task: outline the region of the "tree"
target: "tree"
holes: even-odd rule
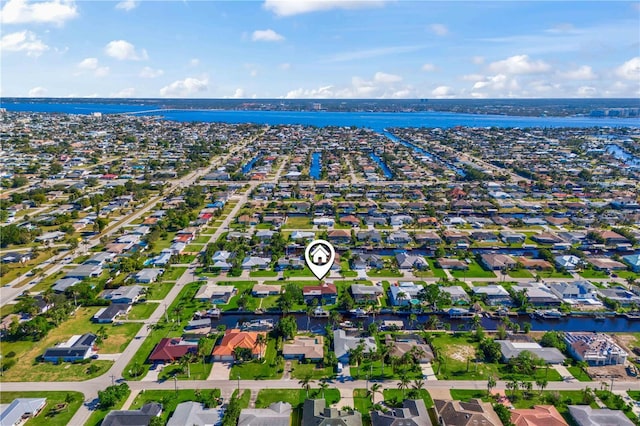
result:
[[[513,426],[513,423],[511,421],[511,412],[505,405],[500,403],[495,403],[497,404],[493,404],[494,411],[495,411],[503,425],[506,426]]]
[[[491,390],[496,387],[497,383],[495,378],[493,375],[489,375],[487,381],[487,386],[488,396],[491,396]]]
[[[398,387],[402,392],[402,397],[404,400],[405,396],[405,392],[407,388],[408,389],[410,381],[407,376],[403,374],[400,379],[398,383]]]
[[[325,391],[330,387],[326,380],[327,379],[322,379],[319,384],[319,388],[321,391],[323,400],[325,397]]]
[[[304,377],[298,382],[300,384],[302,388],[306,390],[306,395],[308,399],[309,396],[309,392],[311,385],[314,381],[311,377],[312,376],[308,375]]]
[[[267,339],[265,334],[261,333],[256,338],[255,346],[260,350],[259,356],[260,361],[261,360],[263,356],[263,352],[264,348],[267,344]]]
[[[501,359],[502,355],[500,344],[496,342],[492,339],[485,339],[479,343],[479,348],[483,356],[485,361],[490,362],[497,362]]]
[[[98,392],[98,396],[99,404],[100,408],[105,409],[111,408],[119,401],[128,395],[129,391],[129,387],[127,383],[122,383],[118,385],[113,385],[108,387],[104,390]]]
[[[506,383],[506,389],[511,390],[512,392],[512,399],[515,399],[515,394],[519,389],[519,384],[517,380],[516,379],[512,379]]]
[[[234,349],[233,354],[234,352],[234,358],[238,361],[247,361],[252,359],[252,351],[250,348],[246,348],[240,347],[239,346]]]
[[[364,355],[364,345],[361,343],[356,346],[356,347],[349,350],[349,357],[350,361],[356,365],[358,376],[359,374],[359,367],[361,362],[362,362]]]
[[[544,389],[548,384],[548,380],[544,378],[542,378],[536,380],[536,384],[538,387],[541,395]]]
[[[554,347],[562,352],[566,352],[566,344],[563,339],[561,332],[555,331],[550,331],[545,333],[542,337],[540,341],[540,345],[546,347]]]
[[[277,327],[278,332],[284,339],[289,340],[293,338],[296,334],[298,330],[296,321],[295,317],[291,316],[286,316],[279,321]]]

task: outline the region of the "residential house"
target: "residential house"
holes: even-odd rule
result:
[[[308,304],[312,303],[313,300],[317,300],[321,304],[327,305],[330,304],[335,304],[337,300],[337,289],[335,284],[329,283],[324,283],[320,285],[308,286],[303,286],[303,295],[305,303]]]
[[[299,239],[308,240],[313,240],[315,237],[315,232],[311,231],[295,231],[291,233],[290,238],[290,239],[295,240],[301,240]]]
[[[371,268],[380,269],[384,268],[384,260],[381,256],[374,254],[353,254],[351,261],[351,266],[353,270],[363,270],[367,268],[367,267]]]
[[[390,345],[392,349],[389,355],[400,358],[408,353],[414,353],[418,356],[417,361],[420,363],[428,363],[434,360],[434,356],[431,348],[422,337],[416,334],[398,334],[394,336],[386,335],[385,340],[385,344]]]
[[[335,219],[328,217],[317,217],[313,219],[313,224],[319,226],[333,227],[335,223]]]
[[[103,270],[102,266],[98,265],[87,265],[83,264],[76,267],[72,270],[66,273],[66,278],[76,278],[81,280],[87,278],[94,278],[99,276],[102,274]]]
[[[358,241],[365,241],[373,243],[378,243],[382,241],[382,237],[379,231],[375,230],[368,230],[364,231],[365,230],[357,232],[356,237]]]
[[[207,283],[198,289],[198,291],[194,297],[196,299],[202,301],[209,301],[214,304],[227,304],[232,297],[236,294],[236,288],[231,285],[218,285],[214,283]]]
[[[167,426],[202,426],[217,425],[221,423],[223,415],[223,411],[218,408],[207,408],[200,402],[187,401],[178,404],[174,412],[168,421]]]
[[[461,304],[470,303],[470,299],[469,296],[462,286],[450,286],[446,287],[440,287],[441,292],[447,293],[454,304]]]
[[[517,262],[521,264],[525,269],[544,270],[549,270],[553,269],[553,265],[546,260],[542,259],[536,259],[528,258],[523,256],[517,257]]]
[[[132,286],[121,286],[116,289],[108,290],[103,291],[102,298],[109,300],[113,303],[120,304],[132,304],[138,301],[139,297],[144,292],[144,287],[137,285]]]
[[[517,233],[512,231],[501,231],[500,233],[500,237],[503,241],[504,243],[509,244],[517,244],[524,243],[525,239],[526,239],[526,235],[521,233]]]
[[[378,411],[371,411],[370,416],[372,426],[432,426],[428,411],[423,400],[404,400],[402,408],[394,408],[386,412]]]
[[[552,233],[546,232],[542,232],[531,236],[531,240],[532,240],[539,244],[552,245],[558,243],[564,243],[565,241],[557,235]]]
[[[258,335],[262,335],[266,337],[266,333],[262,332],[254,332],[242,331],[238,329],[227,329],[224,336],[218,345],[214,348],[212,354],[215,361],[232,361],[235,359],[234,350],[239,347],[245,348],[251,350],[253,358],[258,358],[264,348],[258,348],[257,341]]]
[[[640,272],[640,254],[634,254],[630,255],[627,255],[622,257],[623,261],[630,267],[633,272]]]
[[[376,302],[379,297],[383,295],[383,289],[381,286],[373,285],[356,284],[352,284],[350,288],[353,298],[355,303],[363,303]]]
[[[598,298],[598,289],[594,285],[587,281],[573,281],[571,282],[560,282],[548,283],[548,286],[554,294],[563,300],[563,302],[574,305],[581,304],[594,306],[595,305],[602,305],[602,302]]]
[[[31,252],[10,252],[3,255],[0,259],[0,263],[25,263],[31,259]]]
[[[362,413],[352,410],[344,411],[334,408],[327,408],[325,399],[308,399],[304,401],[303,410],[303,415],[302,424],[305,426],[362,426]]]
[[[489,270],[507,270],[512,269],[516,267],[517,263],[513,257],[503,254],[487,253],[481,255],[481,264]]]
[[[515,409],[511,411],[511,423],[515,426],[569,426],[562,416],[554,406],[550,405],[536,405],[530,409]]]
[[[264,269],[268,268],[268,267],[271,262],[271,258],[252,256],[248,256],[243,259],[241,267],[245,270],[258,269]]]
[[[501,426],[502,423],[492,407],[490,403],[485,403],[478,399],[473,399],[468,402],[464,402],[455,400],[444,400],[436,399],[434,402],[436,413],[440,426]]]
[[[574,255],[560,255],[554,257],[554,262],[557,268],[564,269],[568,271],[572,271],[577,269],[583,265],[583,261],[578,257]]]
[[[162,405],[155,402],[144,404],[139,410],[116,410],[110,411],[101,423],[102,426],[148,426],[153,417],[159,417],[162,412]]]
[[[8,404],[4,404],[0,406],[0,425],[5,426],[18,426],[23,424],[38,415],[46,405],[47,398],[17,398]]]
[[[346,364],[349,362],[350,350],[355,349],[358,345],[362,344],[364,349],[364,353],[374,353],[377,347],[375,338],[371,337],[362,337],[359,335],[348,334],[344,329],[338,329],[334,331],[334,352],[339,362]]]
[[[472,290],[474,294],[482,297],[488,305],[492,306],[505,305],[510,305],[512,302],[509,292],[501,285],[489,285],[485,286],[474,286]]]
[[[606,271],[608,272],[616,270],[626,270],[627,266],[624,264],[607,257],[589,257],[586,261],[592,265],[593,269],[601,271]]]
[[[568,405],[569,412],[577,426],[633,426],[634,424],[624,413],[622,410],[614,410],[602,408],[600,409],[595,409],[588,405]]]
[[[601,237],[605,240],[605,244],[608,245],[629,244],[631,242],[627,238],[613,231],[609,230],[604,230],[600,232]]]
[[[136,282],[148,284],[157,281],[160,276],[164,273],[164,269],[146,268],[138,272],[134,276]]]
[[[397,306],[408,306],[412,300],[418,300],[418,293],[425,287],[422,285],[417,285],[412,282],[399,282],[390,286],[390,296],[392,305]]]
[[[197,341],[185,340],[179,337],[175,337],[173,338],[163,338],[156,346],[148,358],[152,362],[162,362],[169,363],[180,359],[188,353],[196,354],[198,346]]]
[[[349,225],[353,227],[358,227],[360,224],[360,219],[353,215],[346,215],[348,216],[343,216],[338,219],[340,223],[345,225]]]
[[[76,278],[70,278],[66,277],[60,279],[56,281],[52,287],[52,290],[57,293],[63,293],[69,288],[81,282],[82,281]]]
[[[265,241],[269,241],[276,233],[275,231],[267,230],[259,230],[255,233],[255,237],[259,240],[264,242]]]
[[[86,359],[95,354],[94,346],[97,336],[91,333],[87,333],[82,335],[74,335],[69,340],[54,347],[46,349],[42,357],[44,361],[57,363],[60,360],[70,362]]]
[[[467,262],[458,259],[444,258],[438,258],[436,262],[439,267],[443,269],[460,270],[468,270],[469,267]]]
[[[241,410],[238,422],[238,426],[289,426],[291,421],[290,419],[292,412],[292,405],[286,402],[274,402],[264,409],[252,408],[246,408]],[[187,425],[191,425],[191,423],[184,423],[180,426]],[[178,423],[174,426],[179,426]]]
[[[392,244],[405,245],[413,241],[410,235],[405,231],[394,231],[396,232],[391,232],[387,237],[387,243]]]
[[[315,362],[319,362],[323,360],[324,356],[324,341],[322,336],[295,336],[292,342],[286,342],[283,346],[283,357],[286,359],[294,359],[305,360]]]
[[[601,297],[620,304],[621,306],[626,307],[631,306],[635,304],[640,304],[640,296],[620,286],[616,286],[605,289],[599,289],[598,293]]]
[[[563,336],[569,352],[573,357],[579,361],[585,361],[591,366],[616,365],[624,365],[628,355],[609,335],[603,333],[581,332],[565,332]]]
[[[252,296],[260,298],[270,296],[276,296],[280,294],[282,286],[280,285],[255,284],[252,289]]]
[[[337,244],[347,244],[351,242],[351,232],[347,230],[341,229],[336,229],[328,232],[327,237],[330,242]]]
[[[521,283],[512,287],[512,292],[519,292],[524,291],[530,304],[536,306],[559,306],[562,302],[559,297],[550,290],[550,288],[543,283],[539,282],[531,282],[527,283]]]
[[[408,270],[413,269],[424,270],[429,269],[429,265],[427,261],[423,256],[419,255],[409,254],[405,252],[397,253],[395,257],[398,264],[399,269],[404,270]]]
[[[508,362],[511,358],[515,358],[524,351],[528,351],[535,356],[543,360],[548,364],[560,364],[564,362],[565,356],[557,348],[549,347],[543,347],[534,342],[527,342],[504,340],[496,340],[496,343],[500,344],[503,362]]]
[[[110,305],[97,311],[95,315],[92,317],[92,321],[99,323],[112,323],[116,318],[120,316],[125,315],[129,312],[132,306],[126,303],[111,303]]]

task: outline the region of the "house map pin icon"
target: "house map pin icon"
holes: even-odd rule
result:
[[[308,266],[312,273],[320,280],[324,278],[330,270],[334,263],[335,257],[335,251],[333,246],[327,241],[319,239],[313,241],[308,244],[305,250],[305,259]]]

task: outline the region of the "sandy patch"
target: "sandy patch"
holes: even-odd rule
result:
[[[473,346],[465,345],[452,345],[447,348],[447,353],[448,357],[458,361],[465,362],[469,359],[475,358],[475,350]]]

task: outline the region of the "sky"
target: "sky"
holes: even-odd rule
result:
[[[640,97],[640,2],[608,1],[504,1],[492,2],[376,0],[149,1],[0,0],[0,97],[248,98],[545,98]]]

